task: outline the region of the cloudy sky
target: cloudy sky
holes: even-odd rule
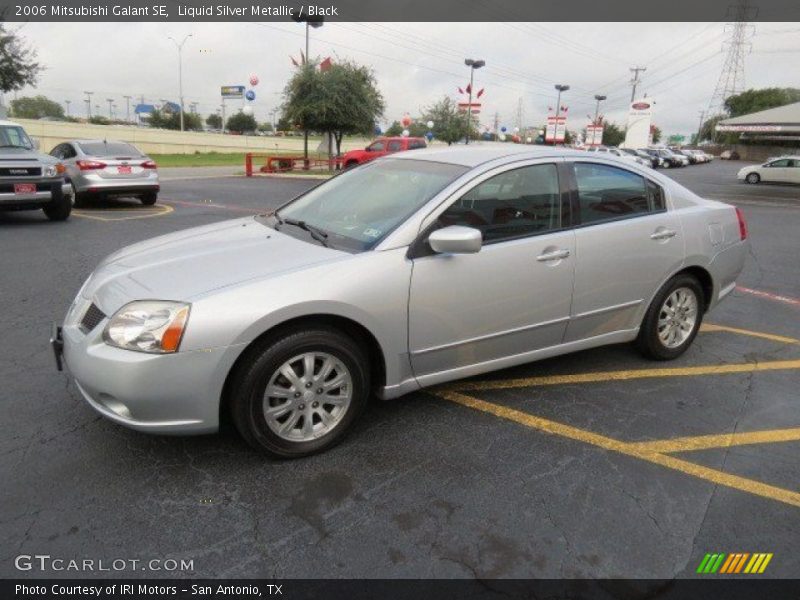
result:
[[[447,94],[455,98],[468,81],[469,71],[462,62],[465,57],[485,59],[486,67],[476,72],[476,88],[484,87],[482,125],[491,126],[496,111],[501,125],[517,127],[521,105],[524,125],[539,126],[555,102],[555,82],[572,86],[561,100],[569,109],[570,127],[582,127],[594,110],[594,94],[609,96],[600,112],[623,124],[631,91],[629,66],[646,66],[637,96],[645,94],[656,101],[655,122],[667,133],[689,133],[696,130],[700,111],[706,107],[724,63],[725,23],[328,23],[312,32],[311,56],[350,59],[372,67],[387,104],[385,121],[399,120],[406,111],[414,115],[423,107]],[[304,45],[304,26],[290,23],[76,23],[28,23],[19,32],[36,51],[46,68],[36,89],[25,89],[18,94],[40,93],[58,101],[71,100],[71,114],[86,115],[83,90],[93,91],[93,110],[108,115],[108,98],[114,99],[118,116],[125,117],[125,94],[157,103],[162,99],[178,100],[177,52],[169,38],[193,34],[184,47],[184,91],[186,102],[197,102],[199,113],[207,114],[219,108],[219,85],[245,84],[250,73],[260,76],[254,107],[258,120],[270,120],[270,111],[280,105],[282,89],[293,68],[289,56],[297,57]],[[800,56],[800,23],[756,23],[746,61],[746,87],[796,86]],[[238,101],[228,101],[228,112],[239,107]]]

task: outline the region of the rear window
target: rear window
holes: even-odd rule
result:
[[[121,142],[83,142],[78,144],[82,151],[88,155],[100,157],[135,157],[144,156],[141,152],[133,146],[129,144]]]

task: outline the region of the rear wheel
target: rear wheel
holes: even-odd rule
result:
[[[704,301],[703,291],[696,278],[686,273],[675,277],[666,283],[656,295],[644,318],[636,343],[639,350],[649,358],[657,360],[670,360],[678,357],[686,351],[694,339],[702,322]]]
[[[369,392],[368,360],[360,346],[351,338],[334,329],[316,326],[312,328],[290,331],[251,351],[232,375],[234,383],[231,393],[231,410],[234,422],[240,433],[250,445],[273,456],[288,458],[305,456],[327,449],[339,442],[366,405]]]
[[[139,197],[142,204],[147,206],[151,206],[155,204],[157,200],[157,192],[149,192]]]
[[[44,207],[43,210],[48,219],[55,221],[63,221],[68,219],[71,213],[73,200],[71,195],[62,195],[56,199],[52,200],[50,204]]]
[[[757,173],[750,173],[746,176],[745,180],[750,184],[756,184],[760,182],[760,175]]]

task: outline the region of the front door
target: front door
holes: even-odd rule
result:
[[[567,229],[568,202],[562,203],[556,163],[546,163],[510,168],[483,181],[456,200],[439,215],[435,226],[463,225],[480,229],[483,235],[483,248],[476,254],[435,254],[430,251],[414,258],[409,305],[409,345],[414,373],[423,385],[447,378],[440,373],[482,364],[491,370],[490,362],[561,343],[570,311],[575,250],[574,231]]]

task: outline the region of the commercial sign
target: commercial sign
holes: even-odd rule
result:
[[[245,91],[245,86],[241,85],[231,85],[227,86],[221,86],[221,94],[222,98],[227,99],[239,99],[243,98]]]
[[[627,123],[626,136],[622,147],[635,149],[644,148],[651,144],[651,125],[654,101],[650,98],[640,100],[633,101],[630,105]]]
[[[602,144],[602,140],[604,128],[604,126],[600,125],[589,125],[586,129],[586,137],[585,144],[588,146],[598,146]]]
[[[727,132],[779,132],[784,130],[780,125],[721,125],[719,124],[715,126],[716,131]]]
[[[545,136],[545,142],[555,143],[564,142],[566,135],[566,123],[567,119],[566,116],[560,116],[558,117],[552,116],[547,117],[547,124]]]

